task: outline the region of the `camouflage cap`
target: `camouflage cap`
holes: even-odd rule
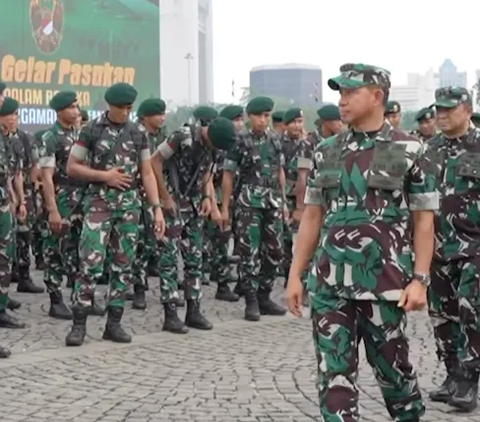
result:
[[[423,120],[426,120],[431,119],[435,116],[435,112],[432,108],[428,107],[424,107],[426,108],[422,108],[420,111],[419,110],[415,116],[415,121],[419,122]]]
[[[371,85],[376,85],[387,88],[390,88],[391,84],[390,79],[390,72],[387,70],[376,66],[358,63],[356,64],[349,63],[341,66],[340,69],[341,74],[338,76],[328,80],[328,86],[333,90],[337,91],[343,88],[346,89],[356,89]]]
[[[436,90],[435,93],[435,101],[434,105],[437,107],[448,108],[454,108],[463,103],[467,103],[472,104],[472,98],[468,90],[462,87],[444,87]]]
[[[384,115],[399,113],[401,112],[401,106],[399,102],[395,101],[389,101],[387,104]]]

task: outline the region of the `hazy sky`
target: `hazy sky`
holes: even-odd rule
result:
[[[323,71],[323,83],[324,101],[338,101],[338,95],[326,86],[327,79],[337,73],[340,65],[349,62],[359,62],[378,65],[386,68],[392,72],[392,83],[396,85],[405,83],[407,71],[424,73],[431,67],[437,70],[445,58],[450,58],[460,71],[468,71],[468,86],[475,84],[475,69],[480,67],[478,48],[480,33],[478,22],[480,0],[457,0],[453,1],[413,0],[388,1],[380,0],[213,0],[213,21],[215,102],[232,102],[231,85],[235,79],[237,100],[241,92],[240,87],[249,86],[249,71],[252,67],[266,64],[299,63],[319,65]]]

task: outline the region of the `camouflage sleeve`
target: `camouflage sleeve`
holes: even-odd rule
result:
[[[318,184],[319,168],[319,164],[323,159],[323,155],[318,146],[315,152],[314,158],[311,163],[310,173],[309,178],[307,182],[307,186],[304,203],[307,205],[317,205],[322,206],[326,205],[325,198],[324,200],[322,189]]]
[[[40,139],[38,151],[39,157],[39,168],[56,168],[56,139],[55,134],[51,131],[46,131]]]
[[[146,131],[142,133],[141,150],[140,157],[140,161],[143,162],[150,160],[151,156],[150,149],[150,144]]]
[[[415,159],[409,173],[408,180],[408,189],[409,209],[412,211],[429,211],[439,209],[440,203],[440,194],[437,183],[435,167],[430,163],[428,159],[423,153],[423,147],[421,147],[418,154]]]
[[[313,154],[313,148],[311,144],[305,140],[300,141],[300,142],[297,154],[297,168],[300,170],[310,169],[312,164]]]
[[[79,137],[72,147],[70,151],[70,155],[82,161],[86,160],[88,155],[92,148],[91,126],[88,125],[83,127],[79,135]]]
[[[240,164],[242,159],[241,140],[239,140],[232,149],[227,152],[225,158],[223,162],[222,169],[226,171],[236,172]]]
[[[166,160],[172,157],[180,148],[183,143],[193,143],[191,132],[189,127],[182,127],[181,129],[173,133],[164,141],[160,144],[154,154],[154,156],[159,155]]]
[[[18,142],[12,142],[12,148],[10,156],[10,162],[9,164],[10,170],[14,175],[23,170],[24,166],[24,160],[23,149],[20,143]]]

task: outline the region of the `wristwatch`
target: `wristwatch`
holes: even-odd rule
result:
[[[155,210],[161,208],[161,203],[156,203],[152,205],[153,210]]]
[[[431,283],[431,278],[429,274],[415,273],[413,275],[413,279],[417,280],[426,287],[429,287]]]

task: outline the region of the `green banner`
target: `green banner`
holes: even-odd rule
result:
[[[138,100],[160,96],[159,0],[0,0],[0,13],[2,17],[0,45],[0,79],[7,84],[6,96],[15,97],[21,104],[19,116],[21,126],[29,131],[53,125],[56,117],[54,112],[48,108],[48,104],[53,95],[60,90],[76,90],[81,108],[87,109],[92,119],[106,109],[103,97],[106,88],[117,82],[131,83],[139,91]]]

